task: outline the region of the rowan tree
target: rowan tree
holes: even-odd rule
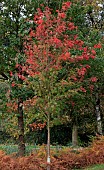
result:
[[[37,9],[37,13],[34,15],[34,19],[35,29],[31,29],[29,36],[25,37],[24,47],[24,51],[27,57],[26,64],[22,67],[22,71],[28,73],[28,75],[24,82],[34,89],[35,95],[35,101],[34,103],[38,108],[41,115],[44,115],[45,120],[47,123],[48,136],[47,143],[47,163],[50,164],[50,132],[51,120],[59,117],[59,113],[61,106],[60,100],[64,98],[69,98],[74,95],[80,92],[86,92],[86,89],[82,86],[84,79],[87,74],[90,67],[88,64],[89,60],[95,59],[96,51],[95,53],[94,47],[92,48],[85,45],[83,41],[78,38],[77,32],[77,28],[74,24],[69,16],[67,16],[67,12],[70,7],[71,3],[66,1],[62,6],[61,10],[56,10],[56,15],[52,15],[52,8],[41,6],[42,7]]]

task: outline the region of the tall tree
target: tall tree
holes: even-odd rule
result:
[[[31,18],[34,12],[36,7],[38,7],[40,1],[38,2],[30,0],[31,1],[21,0],[14,0],[6,1],[8,0],[4,0],[1,2],[1,6],[0,29],[0,55],[0,73],[5,81],[5,79],[9,81],[10,82],[8,83],[13,85],[13,80],[17,81],[19,82],[17,83],[22,85],[23,82],[21,78],[21,68],[15,66],[19,64],[20,63],[22,63],[23,65],[24,60],[23,55],[24,57],[23,46],[23,38],[24,34],[28,33],[28,26],[30,27],[31,22],[26,21],[26,17]],[[18,114],[16,114],[18,119],[18,126],[20,134],[19,135],[19,155],[21,156],[25,154],[25,148],[24,133],[23,110],[22,106],[23,106],[24,95],[23,88],[22,89],[18,87],[14,90],[21,94],[15,95],[11,95],[13,94],[12,89],[10,95],[12,100],[13,96],[16,100],[17,98],[18,106]],[[12,76],[15,72],[15,76],[13,78]]]
[[[35,98],[34,102],[43,116],[46,118],[48,135],[47,141],[47,162],[49,166],[47,166],[47,170],[51,169],[50,168],[50,133],[51,120],[58,116],[58,114],[60,107],[60,100],[64,98],[70,98],[73,94],[77,94],[80,91],[85,92],[84,86],[82,88],[82,83],[90,67],[87,62],[94,59],[96,54],[94,50],[84,44],[84,42],[80,40],[76,34],[76,30],[77,28],[67,15],[67,11],[71,4],[70,2],[65,2],[67,3],[63,3],[61,10],[56,10],[56,15],[52,14],[51,9],[47,7],[42,6],[42,9],[38,8],[36,13],[34,17],[34,21],[35,25],[34,29],[31,29],[29,36],[25,37],[27,42],[24,42],[25,49],[25,53],[27,57],[25,66],[21,69],[29,74],[29,75],[25,81],[27,83],[34,88],[35,94]],[[64,69],[66,71],[63,73]]]

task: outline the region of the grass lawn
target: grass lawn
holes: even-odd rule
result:
[[[8,155],[13,153],[17,153],[18,151],[18,145],[10,144],[0,144],[0,150],[2,150]],[[39,150],[40,146],[38,145],[26,145],[26,155],[27,155],[32,152],[37,152]],[[60,150],[60,147],[58,146],[51,146],[51,150],[52,149],[56,150],[56,152]],[[63,146],[62,148],[64,148]]]
[[[73,169],[76,170],[104,170],[104,164],[97,164],[99,165],[95,165],[82,169]]]
[[[0,150],[4,150],[3,151],[7,153],[5,154],[9,154],[16,153],[18,152],[18,145],[8,144],[2,145],[4,144],[0,145]],[[32,152],[32,150],[35,150],[36,149],[37,151],[38,147],[39,146],[31,145],[27,145],[26,148],[26,155]]]
[[[84,169],[87,170],[104,170],[104,164],[100,164],[102,165],[95,165]]]
[[[0,144],[0,150],[2,150],[8,155],[13,153],[17,153],[18,151],[18,145],[10,144]],[[35,151],[35,152],[39,150],[40,146],[38,145],[33,144],[35,145],[28,145],[27,143],[26,148],[26,155],[28,155],[30,153]],[[51,144],[51,149],[55,150],[56,152],[62,149],[63,148],[67,148],[65,146],[61,146],[61,148],[59,145],[53,146]],[[44,146],[45,148],[45,145]]]

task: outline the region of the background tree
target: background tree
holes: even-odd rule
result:
[[[9,84],[12,84],[12,87],[15,80],[18,84],[22,84],[23,83],[21,78],[17,74],[21,75],[21,68],[17,66],[16,68],[16,63],[17,65],[24,62],[23,42],[23,38],[24,34],[28,33],[28,26],[30,26],[31,22],[26,21],[26,17],[30,18],[33,14],[33,12],[38,5],[38,2],[30,1],[28,1],[28,2],[24,0],[20,1],[21,0],[14,1],[16,0],[12,1],[3,0],[1,3],[1,12],[0,23],[1,21],[0,28],[1,35],[0,46],[0,62],[0,73],[3,77],[5,79],[9,80]],[[20,132],[19,139],[19,155],[24,155],[25,151],[24,131],[23,112],[22,104],[25,96],[27,95],[23,93],[27,92],[26,91],[24,87],[23,89],[22,86],[20,87],[15,88],[15,95],[13,94],[14,92],[10,91],[12,92],[11,97],[11,99],[16,99],[18,103],[18,114],[16,114],[16,115],[18,119],[18,127]],[[14,78],[13,76],[12,78],[12,74],[15,74]],[[23,31],[24,29],[24,33]],[[18,96],[17,94],[18,92]]]

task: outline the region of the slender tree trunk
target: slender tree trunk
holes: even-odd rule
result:
[[[50,113],[48,113],[48,117],[47,126],[48,133],[47,138],[47,170],[50,170]]]
[[[95,110],[97,121],[97,132],[100,136],[101,135],[103,134],[102,129],[102,122],[101,118],[100,105],[100,100],[98,92],[97,91],[95,95],[96,99],[96,103]]]
[[[77,125],[74,121],[72,129],[72,144],[74,147],[78,145],[78,132]]]
[[[25,155],[25,147],[24,132],[24,127],[23,112],[23,100],[19,98],[18,101],[18,128],[19,132],[18,143],[18,155],[22,157],[23,156]]]

